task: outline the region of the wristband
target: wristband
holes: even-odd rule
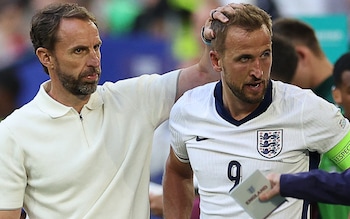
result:
[[[211,44],[211,40],[206,39],[204,36],[204,32],[205,26],[203,26],[201,30],[201,38],[204,44],[208,46],[212,45]]]
[[[329,158],[343,170],[345,170],[349,168],[350,166],[350,132],[348,132],[348,134],[335,146],[332,149],[325,153],[325,155]]]

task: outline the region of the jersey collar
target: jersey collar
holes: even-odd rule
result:
[[[215,104],[216,110],[221,117],[227,121],[237,126],[239,126],[244,123],[258,116],[267,110],[267,108],[271,105],[272,101],[272,83],[270,79],[265,96],[263,100],[260,104],[257,109],[256,109],[250,114],[244,118],[240,120],[237,120],[232,117],[231,117],[230,113],[226,110],[223,104],[222,93],[222,83],[220,80],[216,85],[214,90]]]

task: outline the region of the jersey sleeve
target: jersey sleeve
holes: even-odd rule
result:
[[[186,138],[186,131],[187,127],[186,123],[188,120],[184,118],[184,114],[182,108],[183,106],[184,108],[184,104],[186,97],[186,92],[175,104],[172,109],[170,114],[169,121],[169,128],[171,135],[171,139],[170,143],[173,150],[178,159],[182,162],[187,163],[189,162],[189,159],[186,147],[186,142],[185,144]]]
[[[293,174],[282,174],[280,181],[280,192],[282,196],[286,197],[290,197],[307,200],[315,202],[322,202],[332,204],[350,205],[350,192],[349,188],[350,182],[350,169],[340,173],[333,172],[333,173],[326,172],[318,169],[319,170],[312,170],[309,172],[305,172]]]
[[[325,153],[338,144],[347,136],[350,127],[349,122],[342,114],[339,108],[323,99],[311,93],[308,93],[305,98],[304,105],[302,124],[305,141],[307,146],[310,151],[316,151],[322,154]]]

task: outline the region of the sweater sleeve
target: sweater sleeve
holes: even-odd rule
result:
[[[280,181],[280,192],[282,196],[287,197],[291,197],[316,202],[320,202],[332,204],[350,205],[350,169],[347,170],[341,173],[331,172],[326,172],[322,170],[316,169],[309,172],[305,172],[293,174],[282,174]]]

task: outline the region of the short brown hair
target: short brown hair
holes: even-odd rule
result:
[[[228,27],[233,26],[238,26],[250,32],[258,29],[265,25],[269,31],[272,37],[272,22],[271,17],[268,13],[256,6],[249,4],[242,4],[244,7],[235,9],[234,14],[230,15],[224,14],[229,18],[229,22],[223,23],[217,20],[213,20],[211,27],[214,32],[216,37],[212,41],[212,47],[219,52],[223,52],[225,48],[225,41],[227,34]]]

